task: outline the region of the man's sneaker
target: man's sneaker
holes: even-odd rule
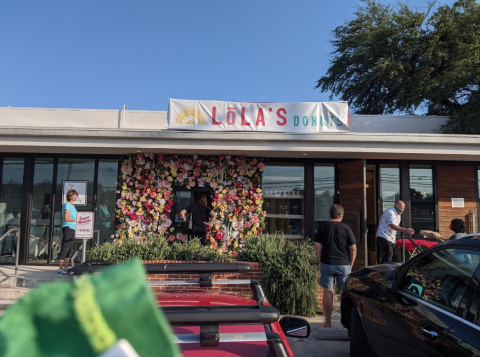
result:
[[[61,269],[63,270],[59,270],[57,273],[57,276],[64,277],[69,277],[69,275],[67,271],[64,270],[66,269]]]

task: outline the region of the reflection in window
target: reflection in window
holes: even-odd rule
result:
[[[5,158],[3,161],[2,177],[0,189],[0,237],[11,229],[20,227],[20,222],[22,203],[21,203],[23,188],[24,162],[24,158]],[[16,257],[16,243],[18,236],[18,231],[12,233],[0,242],[0,263],[7,263],[14,262]]]
[[[118,171],[118,159],[100,159],[98,163],[97,202],[96,211],[95,224],[96,228],[99,232],[99,244],[110,241],[113,241],[112,235],[114,235],[115,227],[115,208]]]
[[[429,166],[412,166],[410,168],[410,187],[411,209],[412,228],[416,231],[414,238],[423,238],[423,235],[420,235],[420,230],[435,230],[435,208],[433,190],[433,177],[432,168]]]
[[[400,196],[400,168],[396,165],[380,165],[379,170],[380,192],[381,209],[383,213],[387,209],[391,208],[394,204],[396,200],[399,200]]]
[[[455,249],[445,249],[428,255],[411,265],[407,273],[404,284],[403,289],[407,293],[440,307],[450,312],[455,313],[459,305],[470,280],[479,264],[480,252],[474,251]]]
[[[287,238],[300,238],[304,236],[304,166],[289,166],[278,164],[273,164],[266,167],[264,172],[262,185],[264,196],[264,209],[267,213],[266,220],[266,232],[272,234],[277,233],[282,234]]]
[[[327,166],[314,166],[314,216],[315,226],[314,230],[316,234],[318,223],[316,222],[325,221],[329,221],[330,219],[329,211],[334,203],[335,193],[335,169],[333,165]]]
[[[30,235],[27,259],[28,262],[47,262],[48,254],[50,231],[51,205],[51,199],[54,162],[54,158],[36,158],[34,167],[32,205],[30,220]]]

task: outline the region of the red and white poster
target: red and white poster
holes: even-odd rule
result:
[[[167,128],[178,130],[225,131],[260,131],[267,132],[302,133],[349,132],[349,112],[347,102],[315,102],[293,103],[255,103],[185,100],[170,99],[167,120]]]
[[[94,230],[94,212],[77,212],[76,220],[75,239],[89,239],[93,238]]]

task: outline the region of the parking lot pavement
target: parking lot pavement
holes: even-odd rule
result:
[[[332,319],[332,329],[326,329],[321,327],[324,322],[324,317],[320,315],[312,318],[307,318],[311,326],[311,333],[309,338],[305,339],[300,339],[288,337],[289,342],[296,357],[348,357],[350,354],[350,348],[348,335],[348,331],[341,326],[340,321],[340,312],[334,312]]]

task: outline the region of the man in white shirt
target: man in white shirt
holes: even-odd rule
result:
[[[405,207],[405,203],[400,200],[395,202],[394,206],[384,211],[380,219],[379,225],[376,234],[379,242],[385,254],[382,260],[382,264],[385,263],[392,262],[394,248],[396,243],[396,236],[397,232],[413,235],[416,232],[411,228],[403,228],[399,226],[401,219],[401,215],[404,211]]]

